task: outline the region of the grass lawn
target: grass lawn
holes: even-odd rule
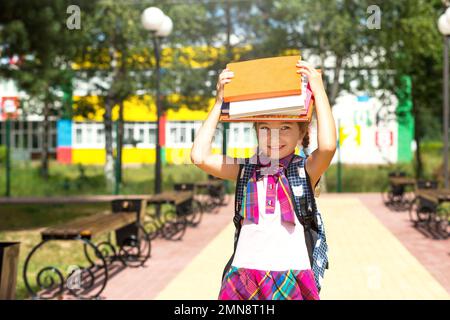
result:
[[[350,165],[344,164],[341,166],[342,174],[342,192],[380,192],[385,189],[388,184],[388,173],[395,170],[405,171],[408,176],[414,177],[415,160],[409,163],[402,163],[390,165]],[[434,174],[436,170],[443,162],[443,149],[442,142],[434,142],[432,143],[424,143],[422,147],[423,166],[424,168],[423,176],[427,179],[435,180]],[[337,164],[332,164],[326,172],[327,191],[331,192],[337,192]]]
[[[39,176],[39,162],[34,161],[32,162],[18,162],[13,164],[11,175],[11,194],[13,197],[26,196],[40,196],[96,194],[111,194],[113,191],[113,186],[108,187],[105,181],[102,166],[61,165],[54,161],[50,161],[50,178],[46,181]],[[137,167],[127,167],[123,169],[123,183],[120,190],[121,194],[149,194],[153,193],[154,183],[154,165],[144,165]],[[163,190],[172,190],[173,184],[178,182],[195,181],[206,179],[207,175],[202,171],[193,165],[163,165]],[[5,195],[5,169],[3,164],[0,168],[0,195]]]

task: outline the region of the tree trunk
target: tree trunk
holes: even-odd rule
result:
[[[339,87],[340,87],[339,83],[339,79],[340,73],[342,69],[343,59],[341,56],[337,56],[336,59],[336,63],[334,73],[333,82],[331,85],[329,97],[330,106],[333,106],[335,103],[335,101],[339,92]]]
[[[337,56],[336,59],[336,63],[334,71],[333,82],[330,86],[328,86],[330,89],[329,100],[330,106],[332,109],[332,107],[335,103],[339,90],[340,85],[339,84],[339,79],[340,73],[342,69],[343,59],[341,56]],[[320,192],[327,192],[327,183],[326,172],[324,172],[319,182],[320,190]],[[322,67],[324,63],[322,59]],[[324,72],[323,66],[322,68],[322,72]]]
[[[322,73],[322,75],[324,75],[325,69],[324,62],[325,58],[325,54],[324,43],[323,35],[319,32],[319,47],[320,65]],[[327,172],[324,172],[318,184],[319,194],[322,192],[327,192],[326,173]],[[325,76],[323,76],[324,86],[325,88],[329,87]],[[319,31],[321,29],[320,24],[318,27]],[[314,193],[316,193],[316,190],[314,190]]]
[[[48,97],[46,97],[44,103],[44,107],[43,112],[44,120],[42,124],[42,134],[41,139],[42,137],[41,156],[41,168],[40,173],[42,178],[48,181],[49,173],[49,160],[48,162],[49,154],[49,143],[48,139],[49,133],[49,120],[50,106],[50,102]]]
[[[326,91],[330,92],[329,96],[330,108],[334,105],[337,95],[339,91],[339,80],[340,72],[342,69],[343,58],[340,56],[336,56],[336,63],[334,71],[333,80],[331,84],[326,82],[326,78],[327,77],[323,76],[324,83],[324,87],[330,89]],[[319,35],[319,48],[320,64],[322,73],[324,76],[325,68],[324,64],[325,56],[325,51],[323,43],[323,38]],[[318,184],[319,193],[327,193],[327,179],[326,172],[324,172]]]
[[[118,180],[118,183],[122,184],[122,159],[123,151],[122,153],[123,148],[124,126],[124,104],[123,100],[120,104],[119,109],[119,115],[118,130],[117,132],[118,136],[117,140],[118,144],[117,149],[117,153],[118,161],[117,160],[118,169],[117,167],[118,172],[117,176]]]
[[[416,179],[419,179],[423,177],[423,163],[421,153],[421,139],[419,129],[419,125],[420,118],[418,114],[416,112],[415,117],[414,135],[416,142],[416,152],[415,150],[416,156],[416,160],[415,173]],[[413,108],[415,109],[415,103]]]
[[[112,99],[107,99],[105,105],[104,121],[105,139],[105,149],[106,155],[104,171],[107,184],[109,189],[113,190],[114,186],[114,168],[113,145],[113,137],[112,132],[113,128],[112,123],[112,108],[113,104]]]
[[[412,111],[415,123],[414,124],[414,138],[416,142],[416,147],[415,154],[416,158],[415,165],[415,175],[416,179],[422,178],[423,176],[423,164],[421,152],[421,131],[420,133],[421,126],[421,122],[418,105],[413,93],[412,98],[412,104],[413,102]]]

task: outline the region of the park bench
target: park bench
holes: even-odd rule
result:
[[[410,204],[413,199],[412,193],[407,191],[412,191],[416,183],[416,180],[412,178],[406,176],[406,173],[402,171],[394,171],[389,173],[388,178],[389,182],[387,188],[383,193],[383,200],[385,205],[395,210],[404,210],[409,208]]]
[[[74,204],[86,204],[105,203],[109,203],[114,200],[127,198],[123,196],[111,195],[96,195],[92,196],[61,196],[39,197],[0,197],[0,204],[11,205],[33,205]]]
[[[411,205],[409,212],[410,219],[414,224],[415,227],[420,228],[424,228],[436,238],[447,238],[449,234],[449,220],[450,213],[441,205],[446,202],[450,202],[450,189],[439,189],[438,186],[437,181],[431,181],[421,180],[417,182],[417,187],[415,191],[415,198]]]
[[[178,192],[183,191],[187,191],[192,192],[193,197],[190,202],[186,202],[184,210],[188,210],[188,214],[186,214],[186,219],[189,226],[196,227],[200,223],[204,212],[204,207],[201,202],[195,198],[196,188],[194,183],[175,183],[174,186],[174,191]]]
[[[150,238],[141,222],[144,216],[147,203],[146,197],[116,196],[102,200],[111,200],[112,210],[81,218],[55,226],[47,228],[41,232],[41,242],[34,247],[28,255],[24,264],[23,274],[25,285],[34,299],[51,299],[61,295],[66,291],[78,298],[98,298],[106,286],[109,276],[109,268],[116,260],[124,267],[138,267],[143,265],[150,256],[151,246]],[[69,240],[82,242],[84,257],[88,263],[88,267],[77,266],[71,270],[66,271],[66,275],[55,266],[46,266],[38,271],[34,283],[30,282],[29,268],[32,258],[37,251],[51,241],[67,241]],[[107,240],[98,243],[93,242],[96,237],[107,234]],[[115,232],[115,244],[111,239],[111,232]]]
[[[173,186],[175,190],[189,190],[194,192],[194,194],[203,194],[207,195],[205,196],[200,203],[201,207],[204,212],[212,212],[213,209],[217,207],[225,204],[225,193],[224,184],[222,180],[208,177],[208,180],[204,181],[197,182],[191,183],[177,183]]]
[[[0,204],[36,205],[65,204],[110,203],[112,210],[85,217],[43,230],[41,234],[41,241],[31,251],[24,262],[23,275],[25,285],[33,298],[50,299],[60,296],[66,291],[79,298],[98,298],[104,289],[111,274],[108,268],[118,268],[117,263],[112,262],[119,261],[120,268],[142,266],[149,257],[153,235],[162,233],[166,239],[180,240],[184,234],[187,224],[186,218],[196,207],[192,205],[193,191],[173,191],[152,195],[112,195],[14,198],[0,198]],[[30,271],[30,265],[34,265],[32,258],[38,250],[51,241],[66,241],[69,240],[81,242],[84,256],[90,267],[85,268],[80,266],[65,273],[53,265],[42,268],[31,278]],[[166,216],[167,220],[154,232],[149,231],[145,223],[150,215],[146,210],[148,206],[159,206],[167,203],[171,208]],[[109,238],[97,244],[93,240],[104,234]],[[115,243],[111,240],[113,232],[115,236]],[[159,216],[155,219],[160,220]]]
[[[226,204],[225,197],[225,188],[224,181],[217,179],[209,179],[206,181],[202,181],[195,183],[196,188],[201,192],[204,190],[208,196],[205,205],[205,210],[209,211],[217,207],[222,206]]]
[[[222,180],[214,179],[209,179],[206,181],[202,181],[190,183],[177,183],[173,186],[175,190],[188,190],[193,191],[195,195],[203,194],[207,195],[198,202],[201,206],[203,212],[210,212],[217,207],[225,204],[225,190],[224,185]]]
[[[161,193],[149,196],[146,198],[148,206],[154,205],[156,207],[155,214],[151,215],[147,214],[144,224],[146,230],[150,230],[150,238],[153,239],[160,236],[168,240],[181,240],[185,232],[190,220],[190,216],[197,214],[196,211],[201,209],[194,200],[194,192],[187,190],[176,190],[174,191],[165,191]],[[163,205],[170,205],[169,210],[165,211],[163,216],[159,208]]]

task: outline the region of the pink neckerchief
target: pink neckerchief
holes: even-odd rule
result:
[[[276,199],[276,195],[280,204],[281,216],[283,221],[295,224],[294,207],[291,196],[291,192],[288,180],[285,175],[285,171],[295,153],[292,153],[287,156],[278,160],[278,163],[269,162],[266,164],[262,163],[260,156],[258,155],[256,168],[247,184],[247,191],[244,197],[244,203],[242,215],[245,218],[257,224],[259,220],[259,215],[257,182],[261,177],[261,175],[267,175],[266,202],[266,214],[273,214],[275,209]]]

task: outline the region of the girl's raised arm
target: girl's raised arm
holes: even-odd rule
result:
[[[312,152],[306,163],[306,170],[310,176],[310,180],[313,190],[321,175],[328,169],[336,150],[336,131],[335,122],[333,117],[328,99],[323,83],[321,75],[312,65],[304,61],[299,61],[296,66],[300,68],[297,72],[308,76],[308,80],[315,99],[315,105],[317,117],[317,141],[318,145],[317,149]]]
[[[203,123],[194,140],[190,155],[192,163],[209,174],[222,179],[232,180],[236,181],[239,169],[239,165],[235,159],[224,155],[212,154],[212,142],[219,119],[221,111],[221,107],[223,99],[223,92],[224,84],[230,82],[234,74],[229,69],[224,69],[219,76],[217,84],[217,92],[215,105],[209,113],[207,118]]]

